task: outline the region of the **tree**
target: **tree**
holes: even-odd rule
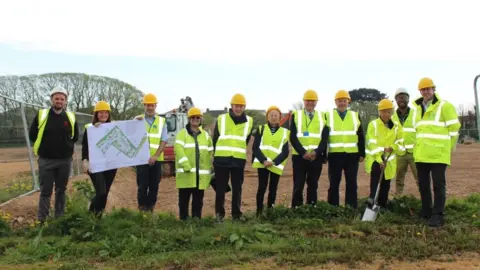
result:
[[[365,88],[360,88],[349,91],[351,99],[350,108],[354,111],[358,112],[360,120],[365,131],[368,124],[371,120],[375,119],[378,115],[377,105],[379,101],[388,97],[385,93],[381,93],[378,89]]]
[[[370,88],[361,88],[357,89],[351,90],[349,92],[351,98],[351,102],[358,102],[362,103],[369,102],[378,102],[383,99],[388,98],[388,97],[385,93],[381,93],[379,90]]]
[[[253,120],[253,132],[251,133],[255,133],[258,127],[258,126],[263,125],[267,122],[266,117],[266,113],[265,111],[253,110],[245,110],[246,115],[251,116]]]
[[[143,112],[142,98],[143,94],[140,90],[129,84],[113,78],[79,73],[50,73],[46,74],[22,76],[0,76],[0,95],[33,104],[44,106],[50,106],[49,94],[52,89],[57,86],[61,86],[65,88],[69,94],[68,106],[69,110],[87,113],[91,113],[95,103],[100,100],[104,100],[110,103],[112,110],[112,117],[117,120],[130,119]]]
[[[203,124],[204,126],[208,126],[214,124],[215,120],[213,116],[212,115],[208,113],[204,113],[203,116]]]

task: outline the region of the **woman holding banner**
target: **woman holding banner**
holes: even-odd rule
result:
[[[82,164],[84,172],[89,175],[93,183],[95,190],[95,195],[91,201],[89,211],[100,217],[105,208],[109,191],[116,175],[117,169],[115,169],[94,173],[89,172],[89,156],[87,131],[89,127],[93,126],[92,128],[98,127],[101,124],[111,122],[111,109],[109,104],[104,101],[99,101],[94,108],[94,115],[92,123],[86,124],[82,142]]]

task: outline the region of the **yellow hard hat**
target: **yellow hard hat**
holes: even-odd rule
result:
[[[393,109],[393,102],[391,100],[387,99],[382,99],[378,104],[378,109],[379,111],[389,109]]]
[[[318,101],[318,96],[316,92],[317,91],[315,91],[311,89],[308,90],[304,93],[303,100]]]
[[[155,95],[153,94],[146,94],[143,98],[143,104],[157,104],[157,99]]]
[[[425,77],[421,79],[418,84],[418,90],[420,90],[426,88],[434,88],[436,87],[434,83],[433,84],[433,80],[427,77]]]
[[[105,101],[98,101],[95,106],[94,108],[94,112],[101,111],[111,111],[110,105]]]
[[[268,118],[268,115],[270,112],[275,110],[279,112],[280,114],[280,118],[282,115],[282,114],[280,110],[277,106],[270,106],[267,110],[266,115]]]
[[[337,92],[335,96],[335,100],[340,99],[346,98],[347,99],[350,101],[351,99],[349,93],[345,90],[341,90],[337,91]]]
[[[193,116],[203,116],[203,115],[200,109],[196,107],[193,107],[188,110],[188,115],[187,113],[188,118],[192,117]]]
[[[234,104],[237,105],[246,105],[246,100],[244,95],[238,93],[234,95],[231,100],[231,104],[234,105]]]

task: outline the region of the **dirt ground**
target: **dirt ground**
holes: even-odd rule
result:
[[[449,198],[465,196],[473,192],[480,192],[480,164],[475,157],[480,154],[480,143],[472,145],[459,145],[452,158],[452,166],[447,169],[447,193]],[[107,210],[124,207],[136,210],[136,180],[134,171],[128,168],[124,168],[119,171],[112,187],[107,206]],[[178,213],[178,192],[175,187],[175,177],[161,179],[156,211]],[[13,216],[34,217],[37,206],[39,193],[37,192],[31,195],[16,199],[0,208]],[[256,170],[247,163],[242,195],[242,211],[256,210],[256,194],[258,182]],[[281,178],[277,193],[276,204],[290,205],[291,195],[293,186],[291,160],[289,159],[285,173]],[[16,175],[24,175],[31,169],[28,161],[23,162],[0,163],[0,182],[10,181]],[[363,162],[360,167],[358,178],[358,189],[359,197],[367,196],[369,189],[369,177],[364,171]],[[327,200],[328,183],[328,165],[324,165],[318,188],[319,200]],[[215,192],[210,187],[205,193],[203,215],[214,215]],[[26,149],[6,149],[0,152],[1,160],[7,160],[11,156],[13,160],[22,152],[26,154]],[[413,176],[407,173],[405,193],[419,196]],[[230,211],[231,193],[227,193],[225,205],[228,217]],[[82,175],[71,178],[70,189],[73,181],[88,179],[88,175]],[[344,181],[341,183],[341,199],[343,204],[344,192]],[[395,191],[394,184],[392,183],[391,195]]]

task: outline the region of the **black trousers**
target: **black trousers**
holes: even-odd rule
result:
[[[104,211],[107,202],[107,198],[112,184],[116,175],[117,170],[115,168],[114,170],[110,170],[102,172],[90,174],[89,175],[95,189],[95,195],[92,199],[90,204],[89,211],[98,214]]]
[[[179,216],[181,220],[186,220],[189,215],[189,207],[190,197],[192,197],[192,201],[191,205],[192,209],[192,217],[196,217],[201,219],[203,205],[204,191],[197,188],[179,188]]]
[[[423,163],[417,162],[416,165],[418,176],[420,193],[422,202],[422,216],[439,215],[443,215],[445,207],[446,199],[446,164],[436,163]],[[431,183],[433,179],[433,189],[434,195],[433,210],[432,207],[432,194]]]
[[[244,179],[244,167],[225,167],[215,166],[216,186],[215,210],[217,215],[222,218],[226,217],[225,216],[225,210],[224,206],[225,200],[225,195],[229,179],[231,179],[232,193],[231,210],[231,214],[234,219],[242,217],[241,206],[242,187]]]
[[[332,205],[338,206],[340,201],[339,194],[340,185],[342,177],[342,171],[345,175],[345,183],[346,188],[345,193],[345,204],[357,209],[357,203],[358,199],[357,190],[358,189],[357,182],[357,176],[359,165],[359,155],[355,153],[333,153],[328,156],[328,164],[329,180],[330,184],[328,192],[328,202]]]
[[[264,206],[263,202],[265,193],[268,185],[269,191],[267,202],[267,207],[270,208],[274,205],[276,198],[277,189],[279,181],[280,175],[273,173],[268,170],[263,168],[258,168],[258,188],[256,197],[257,205],[257,211],[262,211]],[[269,180],[270,177],[270,182]]]
[[[372,165],[372,167],[370,177],[370,198],[374,199],[377,190],[378,182],[380,178],[381,171],[379,163],[375,161]],[[387,202],[390,189],[391,180],[385,180],[385,176],[383,175],[381,180],[380,189],[378,197],[378,205],[382,207],[386,207]]]
[[[157,200],[158,191],[162,173],[162,166],[161,162],[157,161],[153,166],[148,165],[150,164],[142,165],[136,167],[137,172],[137,198],[139,210],[144,211],[153,211]]]
[[[294,188],[293,186],[292,205],[291,203],[292,208],[303,205],[303,192],[305,184],[306,182],[307,186],[307,197],[306,199],[308,204],[316,204],[318,198],[317,191],[318,187],[318,183],[322,170],[322,161],[319,157],[313,161],[304,160],[303,157],[299,155],[292,155],[293,176]]]

